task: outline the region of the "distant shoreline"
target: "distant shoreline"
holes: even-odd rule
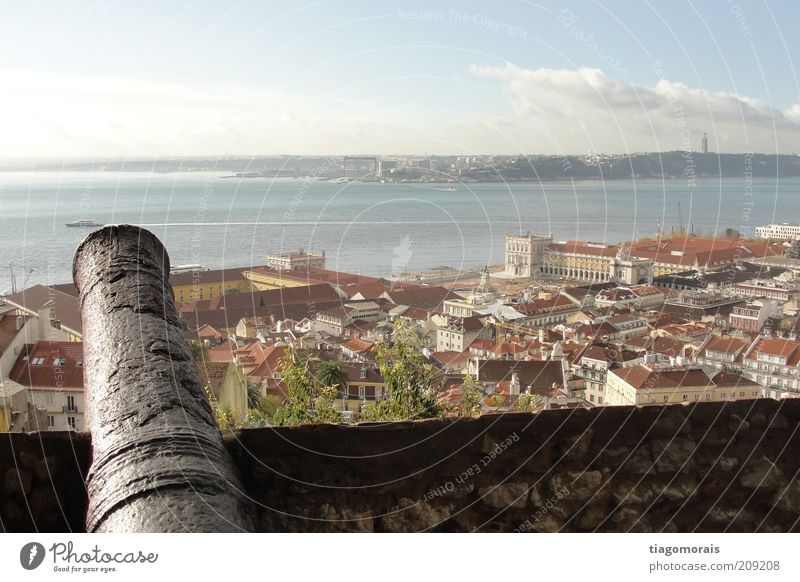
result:
[[[670,152],[623,155],[589,154],[582,156],[312,156],[211,157],[144,159],[123,159],[54,161],[12,160],[0,161],[0,172],[140,172],[172,174],[177,173],[217,172],[227,178],[254,179],[291,178],[309,180],[378,183],[477,183],[566,182],[580,180],[593,180],[605,182],[624,180],[693,180],[705,178],[765,178],[800,177],[800,156],[783,154],[730,154],[674,151]]]

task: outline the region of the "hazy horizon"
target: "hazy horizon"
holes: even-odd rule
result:
[[[19,163],[52,163],[59,162],[78,163],[99,162],[181,160],[204,160],[215,159],[238,160],[270,158],[292,158],[296,157],[325,159],[349,156],[414,158],[435,157],[515,157],[550,157],[555,158],[588,156],[589,152],[577,153],[552,154],[539,152],[513,153],[479,152],[469,154],[457,153],[449,153],[433,154],[425,152],[397,153],[390,154],[370,152],[339,152],[319,154],[289,153],[220,154],[198,154],[194,155],[166,154],[158,157],[145,155],[93,157],[75,156],[30,158],[0,157],[0,163],[8,162]],[[710,151],[705,155],[717,155],[721,156],[734,155],[776,156],[800,156],[800,152],[773,153],[754,151]],[[661,151],[612,152],[590,152],[594,155],[609,156],[663,155],[670,153],[686,153],[686,150],[663,150]],[[687,150],[693,154],[701,154],[700,150]]]

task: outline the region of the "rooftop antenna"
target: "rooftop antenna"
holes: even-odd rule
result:
[[[682,233],[684,232],[683,223],[681,204],[679,200],[677,203],[679,218],[679,232]]]

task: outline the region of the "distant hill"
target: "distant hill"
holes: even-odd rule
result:
[[[747,154],[723,154],[673,151],[675,152],[637,154],[626,157],[621,156],[592,163],[585,158],[576,156],[558,157],[520,158],[512,165],[498,171],[499,176],[506,180],[525,180],[604,179],[609,180],[638,178],[721,177],[741,177],[747,172],[752,172],[752,177],[773,177],[800,176],[800,157],[787,155]]]

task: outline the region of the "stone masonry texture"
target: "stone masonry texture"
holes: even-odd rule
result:
[[[255,530],[265,532],[560,532],[787,532],[800,530],[800,430],[800,400],[760,400],[682,406],[616,407],[523,414],[487,415],[474,419],[450,419],[388,424],[330,425],[245,430],[223,436],[254,507]],[[0,437],[0,526],[4,531],[81,532],[88,500],[83,480],[90,464],[90,435],[69,433],[6,434]]]

